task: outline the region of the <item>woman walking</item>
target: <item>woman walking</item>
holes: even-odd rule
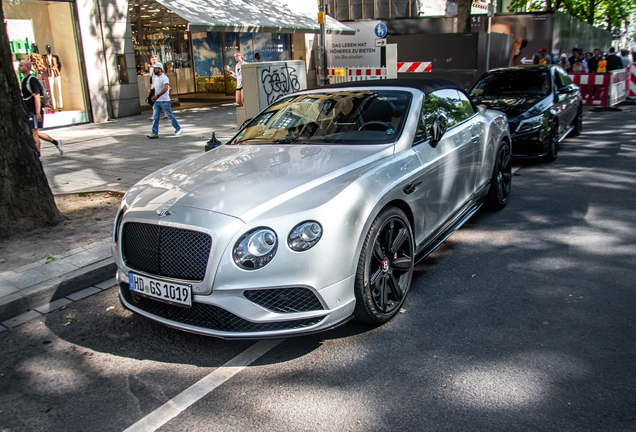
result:
[[[227,71],[237,80],[236,87],[236,91],[235,95],[236,99],[236,103],[241,107],[245,106],[244,105],[242,86],[242,73],[241,69],[244,61],[245,60],[238,49],[234,55],[236,61],[235,72]]]

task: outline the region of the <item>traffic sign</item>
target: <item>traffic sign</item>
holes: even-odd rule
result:
[[[386,39],[384,38],[378,38],[380,39],[375,39],[375,46],[378,47],[382,47],[386,46]]]
[[[386,35],[388,30],[386,25],[384,23],[380,22],[375,27],[375,33],[378,38],[384,38]]]

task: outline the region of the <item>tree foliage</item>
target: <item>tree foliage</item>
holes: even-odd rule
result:
[[[631,12],[636,12],[636,0],[525,0],[514,0],[508,8],[510,12],[525,8],[529,11],[559,11],[564,12],[579,19],[595,26],[609,30],[622,27],[624,21],[628,21]]]

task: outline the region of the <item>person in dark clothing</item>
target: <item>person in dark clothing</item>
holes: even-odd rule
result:
[[[25,109],[28,115],[28,120],[38,153],[40,155],[41,143],[41,139],[50,142],[57,147],[60,155],[63,155],[62,141],[53,139],[48,135],[37,130],[43,127],[43,120],[44,114],[42,105],[40,99],[43,90],[38,79],[31,75],[32,63],[26,59],[19,62],[19,70],[24,76],[21,83],[21,87]]]
[[[609,50],[609,56],[608,54],[606,58],[607,64],[607,69],[606,67],[607,72],[614,70],[622,69],[622,62],[620,58],[615,53],[615,49],[616,48],[612,47]]]
[[[589,73],[596,73],[597,71],[598,66],[598,62],[602,57],[601,58],[601,53],[599,49],[595,49],[594,52],[594,56],[589,59],[588,60],[588,69]]]

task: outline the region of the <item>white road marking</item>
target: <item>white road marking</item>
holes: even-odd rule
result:
[[[156,430],[178,415],[186,409],[245,368],[267,352],[283,341],[281,340],[264,340],[258,342],[205,377],[160,407],[125,430],[124,432],[150,432]]]
[[[512,174],[516,173],[523,165],[513,165],[512,168]]]

